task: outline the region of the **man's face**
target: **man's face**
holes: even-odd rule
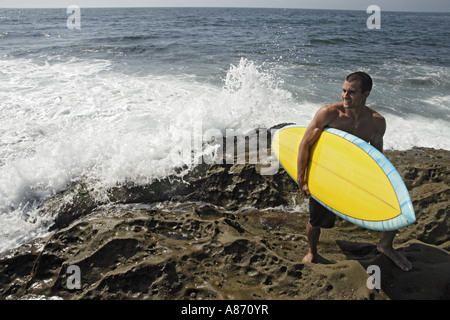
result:
[[[359,81],[347,82],[349,81],[344,81],[342,92],[342,97],[344,105],[344,108],[352,109],[365,106],[366,100],[370,93],[370,91],[363,92],[362,94],[361,85]]]

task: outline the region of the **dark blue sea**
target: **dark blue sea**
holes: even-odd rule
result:
[[[208,143],[205,133],[247,132],[256,128],[268,128],[281,123],[308,124],[320,106],[340,100],[342,82],[346,75],[355,71],[366,71],[372,76],[375,83],[367,104],[386,117],[388,127],[385,137],[385,149],[405,150],[417,146],[450,149],[450,13],[421,13],[381,12],[380,29],[369,29],[366,22],[371,15],[364,11],[342,11],[282,9],[186,8],[80,8],[79,17],[68,22],[73,13],[63,9],[0,9],[0,252],[46,233],[49,217],[36,214],[38,205],[80,179],[88,179],[100,200],[108,187],[128,181],[144,183],[173,174],[186,158],[181,153],[199,146],[204,155],[217,151],[216,146]]]

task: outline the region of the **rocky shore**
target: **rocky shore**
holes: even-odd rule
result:
[[[284,299],[450,299],[450,151],[420,148],[404,151],[385,151],[386,155],[400,172],[410,192],[418,222],[399,231],[394,244],[413,264],[413,271],[403,272],[375,248],[380,233],[361,228],[339,219],[333,229],[323,230],[320,244],[321,264],[304,264],[300,261],[307,251],[307,243],[304,230],[308,217],[306,202],[299,194],[296,184],[281,167],[276,175],[262,176],[258,165],[248,164],[220,165],[199,165],[181,180],[168,178],[145,186],[129,185],[108,189],[107,200],[98,201],[86,183],[78,183],[45,202],[39,210],[55,216],[51,234],[0,255],[0,299]],[[368,265],[378,265],[381,271],[381,289],[368,289]],[[74,273],[68,272],[72,264],[80,268],[79,287],[71,286]]]

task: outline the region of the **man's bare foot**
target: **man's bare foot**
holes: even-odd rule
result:
[[[302,260],[303,263],[311,263],[315,262],[315,254],[311,252],[308,252],[308,253]]]
[[[410,261],[404,256],[395,250],[392,246],[388,246],[384,247],[379,243],[378,242],[377,249],[378,251],[384,254],[394,262],[401,270],[405,271],[409,271],[412,269],[412,265]]]
[[[334,262],[325,258],[318,253],[314,253],[310,251],[302,260],[303,263],[310,263],[329,264],[333,264]]]

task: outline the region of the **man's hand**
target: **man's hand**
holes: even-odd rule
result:
[[[299,186],[299,188],[303,196],[308,197],[310,196],[310,193],[308,185],[304,178],[302,174],[299,174],[297,177],[297,182]]]
[[[310,193],[309,188],[307,183],[304,183],[301,187],[300,185],[302,195],[306,197],[310,197],[311,194]]]

